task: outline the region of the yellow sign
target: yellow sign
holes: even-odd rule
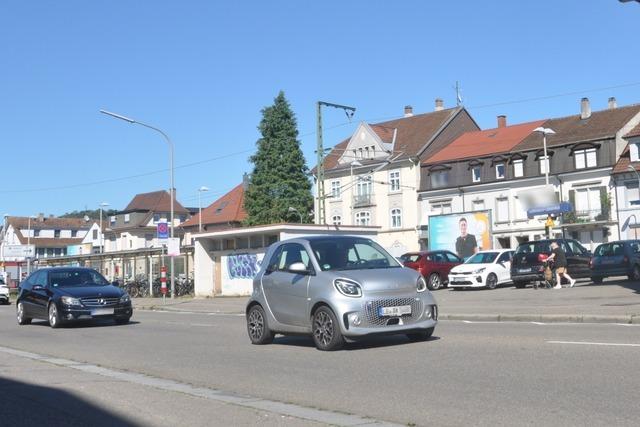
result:
[[[549,227],[553,227],[554,225],[554,220],[550,217],[548,217],[546,221],[545,226]]]

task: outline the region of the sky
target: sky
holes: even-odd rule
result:
[[[509,124],[577,114],[582,96],[590,98],[593,111],[606,108],[608,97],[615,96],[619,106],[640,103],[640,60],[637,27],[640,17],[640,4],[614,0],[460,1],[240,1],[92,0],[40,1],[4,0],[0,6],[0,212],[14,216],[59,215],[76,210],[96,209],[105,201],[111,209],[123,210],[136,194],[170,188],[168,143],[156,131],[100,114],[99,109],[109,110],[162,129],[173,141],[177,200],[184,206],[198,207],[198,187],[209,187],[200,199],[204,208],[241,182],[243,173],[252,171],[249,159],[260,136],[257,129],[263,109],[283,90],[297,117],[301,145],[310,170],[315,164],[317,100],[356,107],[356,113],[350,122],[342,110],[323,109],[324,143],[327,148],[350,136],[360,121],[373,123],[402,116],[404,105],[412,105],[415,114],[433,111],[435,98],[443,98],[446,107],[456,106],[455,85],[459,81],[464,104],[482,129],[496,127],[496,115],[505,114]]]

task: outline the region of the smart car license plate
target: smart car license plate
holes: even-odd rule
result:
[[[92,316],[111,315],[115,314],[114,313],[114,309],[112,308],[99,308],[97,309],[93,309],[91,312]]]
[[[399,316],[407,314],[411,314],[411,307],[409,304],[404,306],[383,307],[379,307],[378,312],[379,316]]]

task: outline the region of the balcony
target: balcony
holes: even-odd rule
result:
[[[596,221],[608,221],[611,217],[610,212],[610,208],[605,209],[578,210],[568,213],[563,216],[564,220],[564,223],[569,224],[588,223]]]
[[[360,195],[357,195],[353,196],[352,205],[353,203],[353,208],[365,207],[370,206],[374,206],[375,204],[375,199],[373,194],[364,194]]]

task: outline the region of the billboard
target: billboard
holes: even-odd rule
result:
[[[439,215],[429,217],[428,231],[429,235],[429,250],[448,250],[456,254],[465,259],[472,255],[477,251],[482,250],[492,249],[491,218],[490,211],[478,211],[463,213]]]

